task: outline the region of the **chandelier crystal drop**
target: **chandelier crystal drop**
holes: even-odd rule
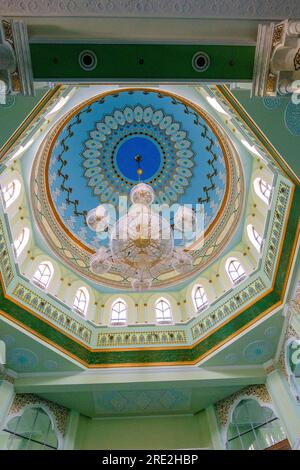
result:
[[[109,230],[109,248],[101,246],[90,259],[90,267],[93,273],[100,275],[106,273],[113,267],[129,279],[134,290],[146,290],[151,287],[153,278],[164,270],[173,268],[179,273],[184,273],[193,268],[193,257],[181,248],[174,248],[174,239],[173,230],[169,222],[151,207],[155,199],[155,193],[151,186],[142,181],[132,187],[130,194],[131,205],[125,215],[110,225],[109,215],[105,207],[100,206],[88,212],[86,219],[88,227],[97,232]],[[141,157],[139,156],[138,176],[142,174],[140,166]]]

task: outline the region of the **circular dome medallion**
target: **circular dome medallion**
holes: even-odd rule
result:
[[[133,183],[137,183],[140,179],[137,172],[135,157],[138,155],[142,155],[142,160],[140,165],[143,172],[142,174],[142,178],[145,182],[149,181],[158,173],[161,168],[163,163],[162,152],[162,148],[158,146],[157,142],[145,135],[144,137],[136,136],[130,136],[119,143],[118,147],[114,153],[114,164],[117,170],[124,178]]]
[[[158,273],[153,285],[165,286],[177,283],[197,273],[217,256],[232,233],[234,223],[239,218],[243,193],[243,180],[239,160],[232,146],[211,118],[201,108],[179,96],[167,92],[140,88],[117,90],[97,96],[79,105],[66,115],[46,138],[36,157],[32,174],[32,201],[36,219],[49,245],[69,266],[98,283],[119,288],[130,288],[130,282],[114,267],[108,273],[96,276],[89,268],[89,257],[98,247],[109,244],[108,238],[100,237],[87,227],[85,218],[88,211],[102,203],[110,203],[118,207],[120,196],[129,196],[130,190],[139,181],[135,156],[140,155],[141,180],[152,187],[156,194],[155,204],[188,204],[194,207],[199,203],[203,207],[205,236],[203,246],[193,245],[194,268],[192,272],[178,275],[172,268]]]

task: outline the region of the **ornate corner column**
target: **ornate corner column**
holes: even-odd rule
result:
[[[300,339],[300,309],[299,305],[296,304],[296,302],[293,302],[292,309],[291,324]]]
[[[275,96],[278,94],[300,93],[300,21],[286,20],[279,23],[274,23],[259,25],[258,31],[256,51],[254,67],[252,91],[252,96],[264,97],[267,96]]]
[[[11,377],[7,376],[3,373],[2,376],[0,373],[0,429],[1,429],[12,404],[15,394],[14,385],[12,380]]]
[[[216,415],[214,406],[212,405],[211,405],[205,409],[211,438],[212,445],[214,450],[223,450],[225,449],[220,432]]]
[[[4,342],[0,340],[0,374],[1,372],[1,368],[4,369],[4,366],[6,362],[6,346]]]
[[[280,420],[285,430],[290,443],[293,450],[300,450],[300,409],[291,393],[287,383],[281,372],[277,369],[270,372],[267,376],[266,383],[267,388],[272,400],[276,413]]]
[[[2,426],[12,403],[14,398],[14,387],[12,378],[5,373],[6,353],[5,343],[2,341],[0,341],[0,430]]]
[[[63,450],[74,450],[75,448],[75,442],[79,423],[79,419],[80,415],[78,411],[72,410],[70,410],[68,417],[65,434],[64,435],[64,441]]]
[[[26,24],[20,21],[0,19],[0,83],[5,84],[5,90],[0,90],[0,94],[13,94],[34,95],[33,77],[30,50]]]

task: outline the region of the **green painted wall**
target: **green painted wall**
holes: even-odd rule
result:
[[[41,89],[36,90],[36,96],[32,97],[30,96],[26,96],[18,95],[14,97],[8,97],[7,105],[3,104],[4,105],[0,104],[0,147],[2,147],[5,143],[11,136],[18,127],[30,113],[42,98],[49,88],[46,87]]]
[[[101,450],[116,449],[147,449],[151,450],[162,449],[212,448],[207,419],[205,410],[197,415],[191,416],[136,417],[130,418],[126,417],[101,419],[93,419],[81,416],[79,422],[75,445],[75,449],[88,449]]]
[[[232,93],[246,111],[255,122],[256,124],[290,166],[299,178],[300,176],[300,160],[299,156],[300,152],[299,148],[300,144],[300,135],[293,135],[287,127],[285,121],[287,109],[287,105],[291,102],[291,97],[282,97],[276,102],[278,103],[274,109],[268,108],[266,105],[266,100],[256,97],[250,98],[250,91],[246,90],[236,90]]]

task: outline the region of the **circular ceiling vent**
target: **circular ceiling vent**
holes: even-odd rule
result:
[[[198,52],[193,56],[192,63],[193,69],[198,72],[203,72],[207,70],[209,68],[210,64],[210,57],[204,52],[200,52],[202,51]]]
[[[97,58],[96,54],[92,51],[88,50],[83,50],[79,55],[79,64],[82,69],[87,71],[91,71],[94,70],[97,65]]]

